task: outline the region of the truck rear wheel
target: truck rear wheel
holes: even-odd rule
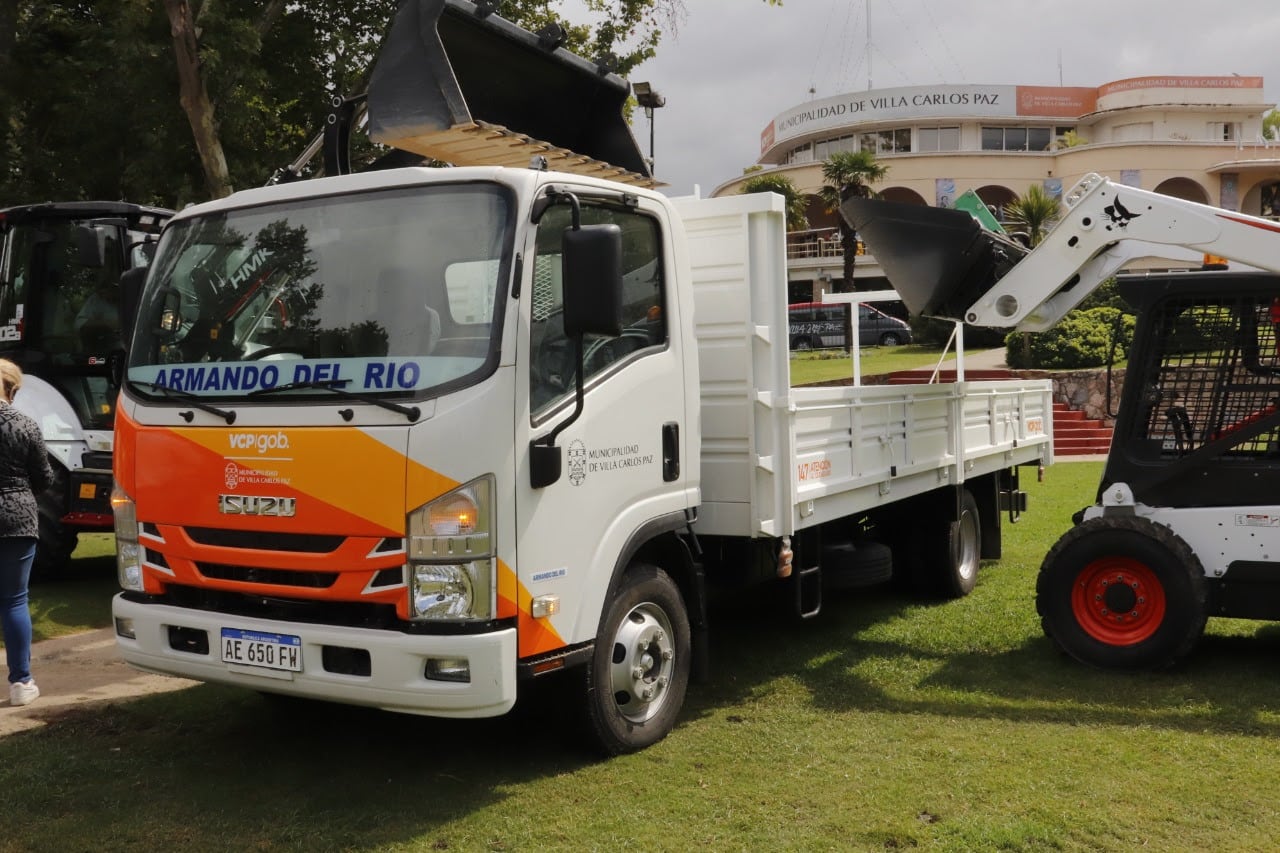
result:
[[[626,574],[601,623],[586,677],[587,717],[596,742],[606,754],[615,755],[640,750],[662,739],[674,726],[684,699],[691,667],[691,636],[687,611],[680,590],[666,573],[650,564],[637,564]]]
[[[907,556],[907,566],[912,587],[918,594],[937,598],[954,599],[966,596],[975,588],[981,556],[981,525],[977,502],[967,488],[960,491],[960,505],[958,518],[954,521],[947,519],[931,522],[922,530],[913,527],[906,531],[906,538],[900,541]]]
[[[32,573],[46,577],[54,576],[66,570],[77,544],[78,535],[76,531],[63,524],[61,520],[66,512],[67,485],[68,477],[66,470],[56,463],[51,463],[55,475],[54,482],[48,489],[37,496],[38,514],[38,536],[36,553]]]
[[[1105,668],[1162,669],[1178,663],[1194,649],[1207,622],[1207,593],[1202,565],[1188,544],[1165,526],[1134,515],[1090,519],[1064,534],[1045,557],[1037,583],[1037,608],[1044,631],[1063,652],[1084,663]]]

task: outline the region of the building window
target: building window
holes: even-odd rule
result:
[[[982,150],[991,151],[1048,151],[1053,138],[1053,129],[1048,127],[1028,127],[1024,126],[1006,127],[983,126],[981,130],[981,140]]]
[[[1053,139],[1052,129],[1047,127],[1031,127],[1027,129],[1028,146],[1027,150],[1034,151],[1045,151],[1049,150]]]
[[[918,133],[919,145],[918,150],[922,152],[955,151],[960,150],[960,129],[957,125],[949,127],[920,127]]]
[[[790,151],[788,158],[788,163],[794,164],[799,163],[808,163],[813,161],[814,157],[814,152],[811,144],[806,143]]]
[[[832,154],[842,151],[858,151],[858,144],[856,138],[850,135],[814,143],[814,161],[824,161]]]
[[[1228,122],[1209,122],[1207,126],[1207,134],[1210,141],[1236,142],[1239,138],[1239,124]]]

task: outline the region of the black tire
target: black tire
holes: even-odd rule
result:
[[[1045,634],[1064,652],[1082,663],[1105,668],[1159,670],[1175,665],[1192,652],[1203,632],[1207,619],[1207,591],[1203,567],[1190,546],[1167,527],[1136,516],[1110,516],[1088,520],[1065,533],[1044,558],[1037,582],[1037,608]]]
[[[975,589],[981,556],[981,527],[978,505],[969,490],[961,490],[959,518],[954,521],[947,519],[929,524],[908,543],[907,565],[913,590],[918,594],[930,598],[955,599],[965,597]]]
[[[36,553],[33,565],[33,574],[47,578],[65,573],[69,566],[70,558],[76,547],[78,538],[78,532],[64,525],[61,520],[67,511],[68,475],[65,469],[55,462],[50,462],[54,472],[54,483],[45,491],[37,496],[38,514],[38,536]]]
[[[808,351],[812,349],[810,341],[806,338],[797,338],[792,344],[792,350],[797,351]]]
[[[899,334],[891,332],[889,332],[882,334],[880,341],[881,345],[888,346],[895,346],[901,344],[901,339]]]
[[[601,622],[593,655],[586,672],[586,715],[595,744],[608,756],[638,751],[664,738],[673,728],[684,701],[691,667],[691,636],[687,610],[679,589],[667,574],[657,567],[644,563],[633,565],[624,577]]]

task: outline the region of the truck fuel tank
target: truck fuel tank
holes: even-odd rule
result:
[[[879,263],[911,314],[958,320],[964,320],[967,311],[1029,252],[1025,247],[1006,236],[984,229],[975,217],[966,211],[856,197],[843,201],[841,213]]]

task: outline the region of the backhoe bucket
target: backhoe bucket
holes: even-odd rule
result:
[[[983,228],[975,217],[966,211],[854,197],[842,202],[841,213],[882,267],[891,285],[912,314],[964,321],[966,310],[991,288],[1029,251],[1019,244]]]
[[[403,0],[370,77],[367,100],[369,136],[378,143],[458,165],[528,166],[533,156],[545,156],[551,169],[583,173],[634,184],[654,185],[650,170],[621,112],[631,90],[626,81],[561,48],[553,34],[535,35],[491,13],[490,8],[459,0]]]

